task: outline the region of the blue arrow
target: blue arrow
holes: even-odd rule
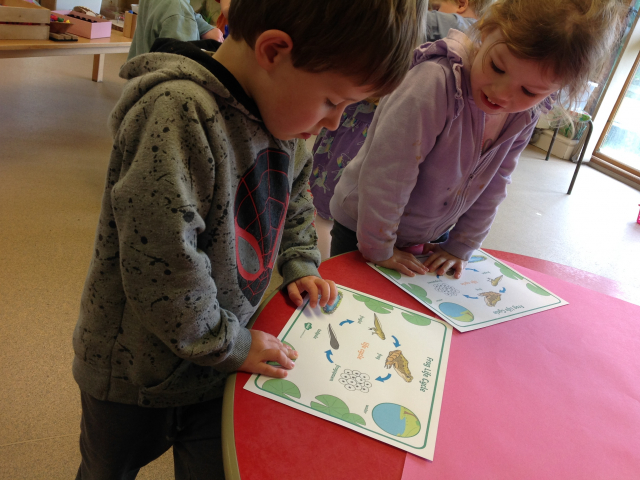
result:
[[[506,288],[504,287],[500,290],[499,291],[500,293],[504,293],[506,290]]]
[[[478,272],[478,270],[470,268],[465,268],[465,270],[475,271]]]
[[[392,335],[392,337],[394,340],[394,346],[396,347],[400,346],[400,344],[396,337]]]
[[[346,320],[339,323],[340,327],[341,326],[345,324],[348,324],[355,323],[351,320]]]
[[[332,359],[331,360],[332,351],[330,350],[328,350],[324,353],[326,353],[327,359],[328,359],[330,363],[334,363]]]
[[[378,381],[383,382],[391,378],[391,374],[389,372],[386,377],[382,377],[380,376],[375,379]]]
[[[465,297],[472,299],[478,299],[478,297],[472,297],[468,295],[462,295]]]

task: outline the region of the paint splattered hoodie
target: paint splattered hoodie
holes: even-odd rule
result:
[[[399,88],[380,102],[362,149],[345,169],[330,204],[331,214],[338,222],[357,233],[359,250],[370,260],[381,261],[391,257],[394,246],[405,247],[434,241],[455,224],[447,241],[441,244],[446,251],[467,261],[475,249],[479,248],[490,229],[499,205],[505,198],[510,178],[521,152],[526,147],[539,115],[533,110],[509,115],[501,132],[492,146],[485,153],[481,151],[485,115],[473,102],[470,81],[470,73],[474,52],[472,44],[467,35],[452,29],[447,38],[423,45],[415,50],[412,68]]]
[[[316,275],[320,259],[313,222],[314,210],[307,185],[312,161],[303,141],[280,141],[267,131],[256,106],[228,70],[194,45],[164,38],[154,44],[155,53],[138,56],[123,66],[121,76],[129,80],[108,122],[114,138],[93,255],[82,296],[80,313],[73,339],[75,354],[73,374],[81,389],[98,399],[152,407],[179,406],[207,400],[221,395],[227,373],[236,370],[245,360],[252,340],[245,326],[260,302],[276,263],[286,283],[307,275]]]

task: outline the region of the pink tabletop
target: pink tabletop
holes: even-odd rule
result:
[[[527,268],[511,264],[514,268],[568,301],[569,305],[475,331],[453,335],[433,463],[426,461],[331,423],[242,390],[248,376],[240,373],[235,388],[235,440],[240,477],[252,479],[288,478],[391,479],[633,479],[640,479],[640,307]],[[332,259],[320,266],[322,275],[339,283],[427,313],[427,309],[367,266],[357,252]],[[255,327],[277,335],[295,308],[278,293],[257,319]]]

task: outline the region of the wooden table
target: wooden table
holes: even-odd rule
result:
[[[101,83],[103,79],[105,54],[116,53],[128,53],[132,39],[123,36],[122,32],[112,30],[111,37],[107,38],[90,39],[79,37],[77,42],[58,42],[50,40],[0,40],[0,58],[10,58],[56,56],[88,54],[94,54],[92,80]]]
[[[570,282],[576,281],[615,295],[615,282],[574,269],[528,257],[488,251],[569,302],[569,305],[471,332],[453,334],[434,459],[432,463],[342,427],[244,390],[249,374],[237,373],[228,378],[223,407],[223,449],[227,480],[303,478],[307,480],[333,478],[395,480],[439,478],[473,480],[511,478],[522,480],[548,478],[576,479],[595,478],[637,479],[640,465],[640,307]],[[367,266],[357,251],[325,261],[319,269],[322,275],[344,285],[419,311],[428,312],[420,303]],[[257,313],[254,327],[277,336],[293,312],[295,306],[278,291]],[[531,270],[510,262],[515,260],[537,270]]]

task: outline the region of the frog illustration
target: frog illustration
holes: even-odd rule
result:
[[[395,350],[390,352],[386,360],[385,364],[385,368],[390,369],[393,365],[393,367],[400,377],[407,382],[411,382],[413,378],[409,369],[408,365],[408,361],[403,355],[401,350]]]
[[[496,292],[484,292],[477,295],[482,296],[483,296],[487,305],[491,307],[495,306],[501,299],[501,294]]]

